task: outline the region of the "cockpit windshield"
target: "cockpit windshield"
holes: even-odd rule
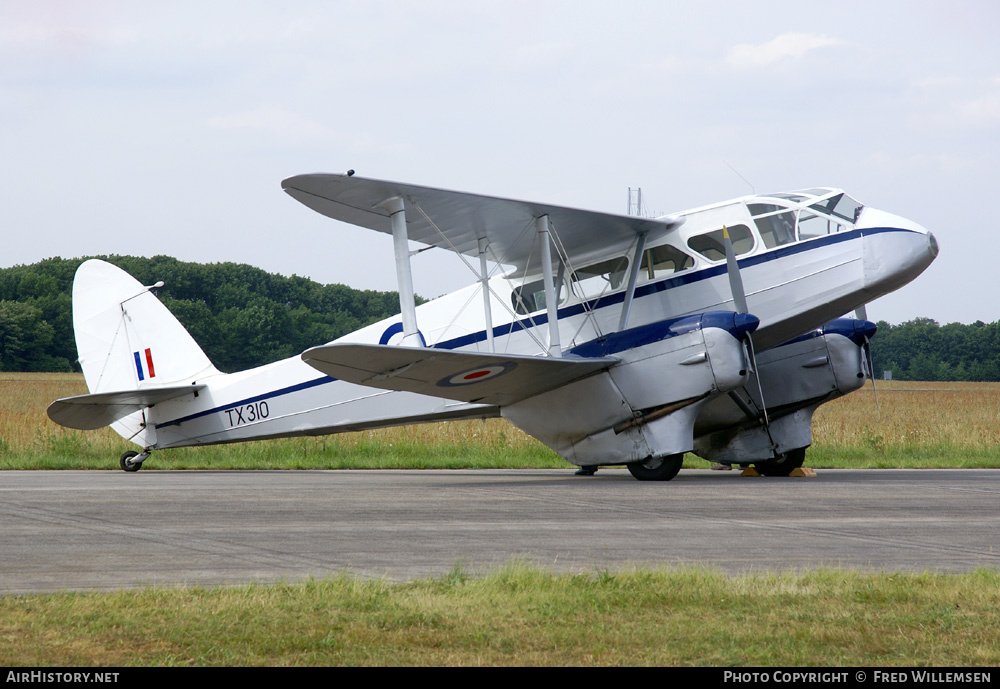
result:
[[[800,191],[769,194],[747,201],[747,206],[767,249],[788,243],[844,231],[857,221],[863,205],[843,192],[832,188],[817,188]]]
[[[787,200],[795,203],[799,203],[808,200],[809,197],[794,193],[774,193],[765,195],[768,197]]]

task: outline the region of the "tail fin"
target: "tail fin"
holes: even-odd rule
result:
[[[49,415],[58,422],[75,428],[93,428],[110,423],[115,432],[144,446],[155,445],[155,432],[145,424],[144,409],[159,400],[190,393],[204,386],[196,384],[203,379],[220,373],[181,324],[150,291],[126,272],[106,262],[94,259],[84,262],[76,272],[73,288],[73,320],[79,359],[90,395],[58,401],[49,406]]]
[[[133,390],[189,383],[219,372],[182,325],[150,291],[126,272],[107,262],[94,259],[83,263],[76,272],[73,288],[73,320],[79,359],[90,393]]]

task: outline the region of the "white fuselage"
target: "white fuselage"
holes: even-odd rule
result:
[[[643,268],[628,318],[628,328],[686,315],[735,309],[724,260],[692,251],[691,239],[719,227],[742,225],[750,230],[738,257],[750,312],[761,320],[753,342],[764,350],[823,324],[910,281],[932,261],[938,249],[931,233],[908,220],[866,207],[852,223],[841,218],[831,232],[767,247],[748,209],[755,196],[684,213],[686,224],[660,242],[687,254],[693,265],[662,274]],[[150,408],[145,427],[135,423],[116,430],[148,449],[288,436],[316,435],[452,417],[469,417],[477,406],[412,393],[377,390],[333,380],[295,357],[248,371],[216,375],[197,382],[208,385],[198,396],[171,400]],[[627,281],[608,279],[605,291],[594,294],[593,283],[573,274],[585,261],[560,270],[561,298],[558,308],[559,340],[564,351],[619,329]],[[416,307],[417,325],[428,347],[488,352],[481,283]],[[511,295],[518,286],[538,283],[539,277],[506,275],[489,280],[494,349],[497,353],[542,354],[548,350],[548,319],[544,306],[519,314]],[[348,334],[337,342],[397,344],[400,338],[397,316]],[[498,416],[497,408],[482,405],[482,416]],[[591,262],[616,258],[602,255]]]

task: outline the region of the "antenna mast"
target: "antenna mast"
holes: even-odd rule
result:
[[[641,188],[633,189],[630,187],[628,190],[628,202],[627,215],[634,216],[642,216],[643,212],[642,207],[642,192]]]

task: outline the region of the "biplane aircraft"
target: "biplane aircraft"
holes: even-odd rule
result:
[[[47,412],[54,421],[79,430],[109,426],[140,448],[121,455],[120,467],[135,472],[155,449],[331,433],[441,420],[503,417],[547,445],[586,475],[601,465],[625,465],[639,480],[669,480],[677,474],[686,451],[723,465],[753,465],[764,475],[786,475],[802,464],[811,439],[811,417],[819,405],[861,387],[871,370],[868,343],[876,328],[864,318],[864,304],[906,284],[926,268],[939,252],[934,236],[914,222],[861,204],[839,189],[827,188],[748,196],[663,217],[610,214],[359,177],[349,174],[305,174],[282,181],[287,194],[327,217],[392,235],[402,313],[289,359],[238,373],[222,374],[149,288],[111,264],[91,259],[80,266],[73,285],[73,316],[79,359],[90,394],[53,401]],[[410,267],[410,241],[456,252],[477,277],[474,285],[415,307]]]

